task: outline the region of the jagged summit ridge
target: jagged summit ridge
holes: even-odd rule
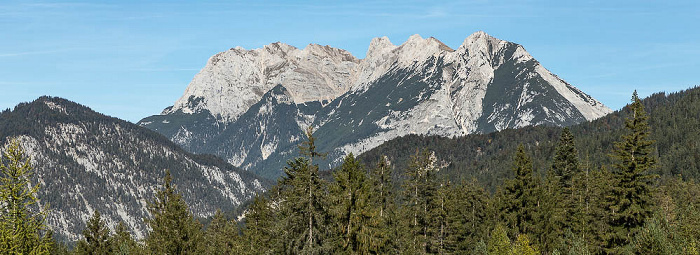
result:
[[[162,114],[171,114],[179,111],[186,114],[208,111],[222,122],[233,122],[251,106],[260,99],[265,92],[280,84],[287,88],[297,103],[313,101],[331,101],[354,87],[362,85],[376,78],[387,70],[381,69],[382,64],[397,62],[404,67],[420,63],[429,58],[456,51],[433,37],[425,39],[416,34],[399,46],[394,45],[386,36],[372,39],[365,58],[360,60],[345,50],[311,43],[302,49],[280,42],[271,43],[259,49],[247,50],[239,46],[211,57],[204,68],[193,78],[182,97],[175,102],[173,106],[165,109]],[[482,32],[478,32],[469,37],[465,42],[476,35],[493,38]]]
[[[267,45],[260,49],[248,50],[241,48],[235,48],[217,54],[211,57],[204,68],[193,79],[182,97],[176,101],[173,107],[165,109],[163,114],[170,114],[180,111],[186,114],[198,113],[204,110],[208,111],[222,122],[233,122],[251,106],[261,99],[264,94],[278,84],[284,84],[297,103],[301,103],[309,101],[329,101],[346,92],[352,83],[354,67],[359,61],[347,51],[314,44],[309,45],[302,50],[286,44],[277,42]]]
[[[188,150],[216,154],[245,169],[256,171],[281,167],[270,162],[285,162],[281,155],[292,155],[306,127],[313,126],[321,137],[332,137],[331,141],[319,147],[339,157],[348,153],[361,153],[395,137],[411,134],[454,136],[490,132],[533,125],[570,125],[595,119],[611,112],[609,108],[550,72],[528,53],[522,45],[499,39],[480,31],[470,35],[456,48],[451,48],[435,38],[413,35],[400,45],[395,45],[386,36],[371,39],[365,58],[359,60],[344,50],[312,44],[300,49],[281,43],[274,43],[255,50],[234,49],[215,55],[194,79],[183,96],[162,114],[145,118],[140,124],[162,133]],[[283,88],[295,105],[264,99],[263,95],[277,86]],[[260,149],[245,144],[260,143]],[[273,109],[264,113],[255,113],[261,109]]]

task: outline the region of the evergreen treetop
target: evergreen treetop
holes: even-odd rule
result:
[[[175,187],[172,183],[172,178],[169,171],[166,171],[163,188],[157,192],[154,200],[148,203],[148,209],[152,216],[145,221],[152,230],[145,239],[146,246],[152,254],[196,254],[197,245],[201,240],[201,225],[193,216],[189,210],[187,205],[181,195],[177,193]]]
[[[47,207],[39,208],[37,195],[40,185],[30,185],[30,178],[33,173],[30,159],[25,153],[18,140],[12,140],[3,152],[0,161],[0,253],[7,254],[48,254],[52,243],[51,235],[46,234],[45,220]]]
[[[617,143],[611,157],[614,161],[612,174],[614,180],[612,184],[609,209],[611,214],[609,224],[613,230],[607,234],[606,240],[607,252],[619,252],[622,246],[630,243],[633,234],[644,225],[646,219],[652,215],[653,206],[651,182],[654,176],[648,172],[655,166],[656,160],[653,154],[653,141],[649,139],[650,131],[647,121],[648,117],[640,100],[635,90],[632,97],[632,104],[628,106],[633,114],[625,122],[626,133],[622,137],[622,141]]]

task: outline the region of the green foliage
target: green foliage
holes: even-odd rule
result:
[[[511,248],[511,242],[508,236],[507,230],[502,224],[497,224],[495,228],[492,232],[488,242],[488,254],[510,254]]]
[[[96,210],[95,210],[92,217],[88,220],[86,228],[83,231],[83,238],[78,242],[76,250],[78,254],[110,254],[113,252],[112,248],[113,248],[109,230],[102,219],[100,213]]]
[[[578,153],[575,147],[574,138],[569,128],[563,128],[561,134],[559,141],[555,149],[552,167],[547,171],[546,180],[542,196],[543,202],[541,208],[541,219],[547,219],[541,222],[539,237],[539,242],[545,250],[554,250],[554,246],[560,245],[571,246],[570,240],[563,238],[566,231],[573,231],[580,232],[582,227],[587,224],[587,215],[582,212],[582,206],[585,206],[584,201],[586,182],[582,179],[583,175],[580,169]]]
[[[515,175],[515,179],[506,180],[496,196],[496,202],[499,213],[499,219],[507,224],[512,230],[511,236],[515,237],[517,233],[534,234],[538,234],[535,228],[538,221],[541,193],[539,187],[539,181],[533,174],[533,167],[531,158],[526,153],[523,145],[520,145],[513,160],[513,171]]]
[[[478,248],[477,243],[487,237],[487,222],[492,214],[491,209],[489,204],[490,198],[488,193],[474,181],[471,182],[465,182],[453,187],[446,185],[441,186],[440,191],[440,195],[446,194],[445,209],[446,217],[445,222],[446,228],[444,232],[445,238],[444,250],[448,252],[461,253],[467,253]]]
[[[323,157],[324,153],[316,152],[315,139],[312,134],[312,130],[310,127],[307,131],[308,140],[300,147],[301,154],[309,158],[298,158],[288,161],[288,166],[284,170],[286,175],[280,182],[280,193],[279,202],[281,217],[285,224],[285,234],[282,241],[284,253],[295,253],[316,254],[323,253],[329,249],[327,239],[329,232],[329,221],[330,215],[328,211],[327,198],[328,183],[319,177],[318,166],[311,163],[315,157]]]
[[[437,189],[438,185],[435,174],[439,170],[435,155],[427,150],[422,151],[418,151],[412,157],[408,169],[406,170],[407,178],[404,183],[403,195],[404,203],[401,214],[403,219],[400,241],[404,246],[404,252],[415,253],[421,253],[428,252],[434,249],[439,249],[433,241],[439,227],[439,222],[431,220],[439,213],[439,200],[437,194]]]
[[[673,241],[673,230],[668,227],[667,222],[665,222],[656,217],[646,220],[645,224],[635,236],[632,242],[636,254],[679,254]]]
[[[245,245],[241,248],[249,254],[254,254],[253,251],[258,254],[276,254],[283,253],[281,246],[283,242],[280,238],[286,234],[287,229],[282,229],[276,228],[284,224],[279,221],[279,209],[269,200],[260,195],[257,195],[250,206],[245,221],[245,229],[243,230]],[[275,187],[270,193],[278,193]]]
[[[511,254],[524,255],[534,255],[539,254],[539,252],[536,248],[531,245],[528,235],[524,234],[519,234],[515,242],[512,247]]]
[[[577,255],[587,255],[591,254],[588,242],[581,237],[585,234],[576,235],[569,230],[566,232],[565,243],[568,244],[568,247],[562,247],[565,252],[562,254]]]
[[[125,255],[134,254],[140,254],[145,253],[142,246],[134,240],[131,234],[127,229],[123,222],[120,222],[117,226],[114,234],[111,238],[113,254]]]
[[[580,172],[578,153],[576,149],[573,136],[569,128],[566,127],[562,129],[561,136],[556,148],[553,163],[551,168],[552,174],[551,174],[558,185],[562,190],[563,195],[570,197],[572,193],[574,176]]]
[[[172,178],[169,171],[166,171],[163,188],[157,192],[154,200],[148,203],[148,209],[152,216],[150,219],[146,219],[146,223],[152,229],[145,240],[147,250],[153,254],[196,254],[197,245],[201,240],[201,224],[194,219],[181,195],[176,192],[175,188],[172,184]]]
[[[338,170],[334,174],[335,182],[330,185],[330,198],[332,202],[330,206],[334,230],[339,240],[335,240],[337,252],[358,253],[369,253],[371,249],[371,244],[374,237],[370,231],[370,220],[374,213],[371,207],[370,192],[371,184],[364,168],[352,153],[345,157],[344,162]]]
[[[613,230],[606,237],[608,252],[616,251],[619,247],[631,243],[630,237],[644,224],[645,219],[651,216],[653,203],[652,198],[651,181],[652,177],[649,173],[656,163],[655,157],[652,153],[652,147],[653,141],[649,140],[650,133],[646,113],[635,91],[630,107],[633,112],[632,116],[624,123],[628,133],[622,136],[622,141],[616,144],[616,148],[611,156],[615,160],[614,167],[611,199],[609,208],[611,215],[609,224]]]
[[[664,176],[657,182],[652,179],[656,166],[668,167],[665,156],[656,163],[657,151],[651,141],[653,137],[642,103],[635,94],[631,105],[624,111],[626,129],[601,135],[622,138],[613,148],[614,139],[582,137],[581,132],[602,123],[589,124],[542,135],[536,130],[550,130],[545,127],[503,132],[530,132],[533,137],[547,137],[538,143],[524,143],[515,149],[503,147],[496,154],[507,154],[507,157],[475,156],[476,160],[502,160],[507,163],[479,162],[474,166],[490,166],[479,170],[495,179],[485,182],[476,175],[450,173],[461,159],[450,156],[453,150],[470,156],[465,147],[473,144],[446,143],[452,148],[437,148],[448,156],[429,149],[416,150],[409,158],[377,156],[375,166],[367,168],[352,154],[345,158],[343,164],[325,179],[313,162],[324,154],[317,152],[311,129],[307,130],[309,138],[300,149],[305,157],[289,160],[286,175],[267,193],[256,196],[245,212],[245,226],[241,231],[219,211],[201,238],[201,228],[187,211],[187,207],[174,190],[168,174],[163,188],[149,207],[155,217],[148,221],[152,229],[146,240],[146,250],[141,250],[122,224],[111,239],[113,250],[123,254],[182,254],[186,253],[219,254],[604,254],[697,254],[700,234],[700,185],[686,176]],[[180,233],[195,233],[186,246],[198,248],[176,251],[159,248],[176,246]],[[91,219],[85,232],[104,233],[99,226],[99,220]],[[594,158],[605,152],[613,152],[607,161]],[[605,125],[622,124],[622,119],[606,119]],[[657,98],[646,103],[653,105],[664,101]],[[501,133],[481,136],[506,138]],[[603,140],[611,146],[599,146]],[[504,143],[489,140],[491,145]],[[589,147],[598,146],[594,154]],[[579,159],[579,151],[587,157]],[[388,148],[387,153],[397,155]],[[472,168],[459,168],[466,172]]]
[[[397,249],[396,237],[399,236],[398,231],[398,224],[397,209],[395,201],[394,186],[392,180],[392,168],[390,163],[386,157],[382,157],[375,167],[370,170],[368,177],[369,183],[369,189],[368,193],[370,218],[369,223],[366,227],[369,234],[366,241],[369,248],[369,252],[381,254],[388,253]]]
[[[47,254],[52,246],[52,236],[45,234],[46,226],[44,221],[48,207],[38,208],[38,199],[36,195],[39,189],[39,185],[31,186],[29,179],[33,173],[30,160],[17,140],[12,140],[2,153],[0,164],[0,254]]]
[[[213,219],[206,230],[199,249],[198,253],[203,254],[215,254],[219,253],[224,254],[237,254],[241,253],[243,248],[240,240],[238,227],[234,221],[229,221],[219,209],[215,214]]]

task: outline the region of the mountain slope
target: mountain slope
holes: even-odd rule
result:
[[[95,209],[99,211],[112,229],[119,221],[123,221],[139,237],[143,237],[146,229],[142,219],[148,217],[146,203],[153,198],[160,185],[166,169],[171,171],[175,184],[195,215],[202,217],[211,216],[217,209],[230,210],[264,189],[271,183],[248,172],[238,169],[215,157],[195,155],[186,152],[161,135],[128,122],[102,115],[75,103],[60,98],[42,97],[33,102],[20,104],[11,111],[5,111],[0,114],[0,140],[4,145],[12,138],[18,139],[31,158],[35,173],[32,182],[41,184],[39,196],[41,204],[49,204],[51,209],[47,220],[52,229],[58,234],[70,240],[78,239],[86,221]]]
[[[446,166],[439,173],[454,181],[475,178],[488,187],[492,189],[501,184],[503,179],[512,177],[512,158],[519,144],[524,144],[528,154],[532,156],[534,166],[542,175],[550,167],[555,147],[560,135],[560,127],[537,126],[518,129],[510,129],[487,134],[474,134],[456,138],[432,136],[409,135],[393,139],[358,156],[367,164],[377,162],[381,156],[387,156],[396,170],[397,179],[417,149],[425,148],[434,151],[439,160]],[[685,179],[700,180],[700,122],[700,88],[696,87],[688,90],[670,94],[658,93],[642,100],[648,113],[652,139],[655,140],[656,153],[660,158],[661,165],[652,171],[663,176],[681,176]],[[571,126],[579,156],[584,168],[592,169],[611,164],[608,155],[623,133],[624,121],[631,114],[629,109],[625,108],[593,121]]]
[[[424,39],[415,34],[400,46],[393,45],[387,37],[373,39],[364,59],[358,60],[342,50],[312,45],[303,50],[277,43],[253,50],[234,49],[215,55],[194,79],[183,96],[162,114],[145,118],[140,125],[162,133],[188,150],[220,155],[236,166],[272,177],[280,175],[284,161],[280,155],[294,155],[294,146],[276,146],[274,150],[256,149],[240,154],[228,152],[224,148],[240,151],[241,145],[221,141],[261,140],[265,137],[283,138],[287,129],[302,130],[311,125],[316,129],[320,150],[331,152],[328,163],[331,167],[344,155],[351,152],[357,154],[373,148],[390,139],[409,134],[439,135],[448,137],[491,132],[534,125],[565,126],[592,120],[611,112],[607,107],[546,70],[520,45],[495,38],[483,32],[471,34],[457,49],[452,49],[435,38]],[[264,99],[264,94],[275,88],[272,84],[284,86],[292,103],[297,104],[297,126],[283,120],[285,127],[263,119],[253,107]],[[254,133],[234,132],[240,126],[239,122],[264,128]],[[280,112],[272,115],[293,117],[294,113],[285,107],[276,107]],[[313,105],[312,110],[304,111],[308,105]]]

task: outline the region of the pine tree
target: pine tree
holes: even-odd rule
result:
[[[445,239],[445,249],[447,252],[462,253],[467,253],[477,248],[476,246],[480,240],[486,238],[486,222],[489,215],[489,198],[487,193],[474,180],[467,183],[463,183],[451,189],[446,189],[441,193],[446,193],[447,197],[445,208],[447,214],[446,223],[448,227]]]
[[[524,146],[521,144],[518,148],[514,159],[513,168],[515,175],[515,179],[506,180],[499,193],[497,199],[500,216],[501,221],[505,222],[512,231],[511,235],[515,237],[517,233],[528,234],[538,234],[536,230],[540,203],[540,194],[538,181],[533,174],[532,160],[525,152]]]
[[[649,139],[650,131],[647,121],[647,116],[643,106],[635,90],[630,107],[632,116],[625,121],[626,134],[622,136],[622,142],[616,143],[616,147],[611,156],[615,162],[613,166],[613,176],[612,194],[609,208],[611,215],[609,225],[613,228],[606,238],[606,247],[608,252],[614,252],[619,251],[619,247],[630,243],[631,238],[638,229],[643,226],[646,219],[651,216],[653,203],[651,193],[651,183],[653,176],[649,175],[649,170],[655,166],[656,160],[652,152],[653,141]]]
[[[235,222],[227,220],[221,210],[217,210],[211,222],[205,232],[201,245],[200,254],[240,254],[242,251],[242,247],[239,247],[239,232]]]
[[[145,240],[146,246],[150,253],[155,254],[196,254],[197,245],[201,240],[201,225],[193,216],[189,211],[188,207],[181,195],[176,192],[175,187],[172,183],[172,178],[169,171],[166,171],[163,188],[157,192],[155,199],[148,203],[148,209],[151,215],[151,219],[145,219],[151,230]]]
[[[325,242],[328,234],[329,215],[327,203],[327,183],[318,176],[318,165],[312,165],[313,159],[317,157],[324,157],[325,155],[316,151],[315,140],[313,136],[313,128],[308,128],[306,134],[308,139],[299,147],[301,154],[308,158],[298,158],[288,161],[288,166],[284,170],[286,175],[281,181],[280,199],[282,216],[286,219],[286,234],[283,242],[285,253],[318,254],[328,250],[329,242]]]
[[[385,254],[396,249],[397,223],[395,197],[393,192],[392,173],[392,169],[389,161],[386,156],[382,156],[376,166],[370,170],[369,176],[371,188],[369,192],[369,208],[371,211],[371,218],[367,228],[370,235],[369,244],[371,253]]]
[[[121,255],[138,254],[144,253],[141,246],[136,242],[124,223],[125,222],[120,222],[115,229],[115,234],[111,237],[112,249],[113,253]]]
[[[437,165],[437,159],[433,153],[426,150],[418,151],[411,157],[411,161],[406,172],[408,178],[404,184],[404,199],[406,200],[403,208],[404,226],[402,244],[407,245],[404,252],[419,253],[423,253],[428,252],[435,248],[433,245],[433,238],[438,231],[434,221],[431,220],[436,212],[437,192],[437,183],[435,178],[435,174],[439,169]]]
[[[539,235],[541,244],[546,252],[554,249],[554,247],[566,240],[563,237],[566,230],[571,230],[575,223],[579,221],[582,216],[576,209],[580,209],[576,196],[579,194],[582,187],[576,186],[582,184],[579,180],[581,174],[578,155],[574,142],[574,138],[569,129],[565,127],[562,131],[559,141],[555,149],[555,153],[552,166],[547,173],[546,183],[545,187],[548,192],[544,192],[543,197],[546,202],[541,208],[542,218],[547,220],[542,221],[541,231]],[[581,227],[577,223],[576,227]]]
[[[0,164],[0,253],[5,254],[48,254],[53,242],[51,235],[43,233],[48,229],[45,223],[46,207],[40,210],[33,210],[38,208],[38,199],[36,195],[39,189],[39,185],[31,186],[29,180],[33,173],[29,158],[17,140],[12,140],[3,152]]]
[[[246,214],[244,234],[247,246],[241,248],[248,254],[278,254],[283,253],[282,245],[284,242],[282,239],[283,233],[282,229],[277,229],[278,225],[283,227],[286,222],[280,221],[278,209],[272,202],[261,195],[256,195]],[[268,193],[278,194],[278,187],[273,187]]]
[[[497,224],[495,228],[492,232],[487,244],[488,254],[510,254],[511,248],[511,244],[510,240],[508,236],[507,230],[502,224]]]
[[[77,254],[109,254],[113,253],[110,232],[100,214],[97,210],[95,210],[92,217],[87,221],[86,227],[83,231],[83,239],[80,240],[77,245]]]
[[[372,236],[368,228],[372,214],[370,206],[369,195],[371,186],[364,168],[352,153],[345,157],[344,161],[339,170],[334,173],[335,182],[330,186],[330,190],[332,205],[331,205],[335,230],[340,239],[336,246],[338,250],[351,253],[369,253],[369,242]]]

